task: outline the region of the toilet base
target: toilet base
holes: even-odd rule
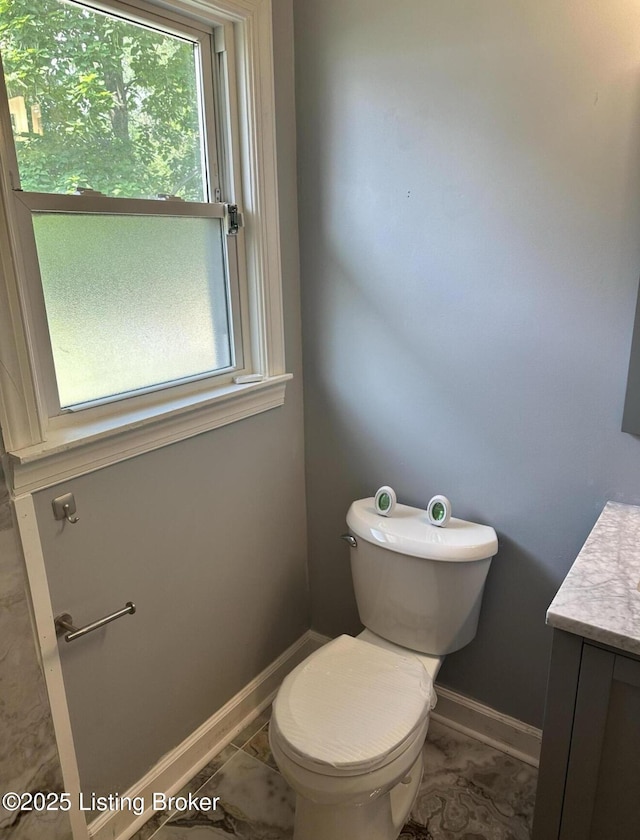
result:
[[[316,803],[298,794],[296,798],[296,807],[293,840],[333,840],[343,837],[353,840],[397,840],[416,800],[423,773],[423,759],[421,750],[416,760],[403,781],[398,783],[391,789],[361,804],[322,804]]]

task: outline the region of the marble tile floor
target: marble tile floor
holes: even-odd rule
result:
[[[416,804],[400,836],[400,840],[528,840],[530,836],[537,775],[535,768],[432,720],[425,748],[425,773]],[[180,792],[221,798],[215,810],[156,814],[131,840],[210,840],[228,838],[247,840],[289,840],[292,836],[295,796],[278,771],[268,746],[268,711],[246,729]]]

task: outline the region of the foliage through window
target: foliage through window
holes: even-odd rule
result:
[[[0,38],[9,105],[23,190],[39,192],[73,192],[77,186],[88,187],[110,196],[151,197],[164,193],[196,201],[206,200],[199,107],[197,49],[193,42],[74,3],[57,0],[0,0]]]

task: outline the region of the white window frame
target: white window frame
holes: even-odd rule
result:
[[[0,124],[0,158],[3,165],[0,180],[0,419],[13,493],[30,492],[282,405],[289,376],[285,371],[275,130],[275,117],[270,0],[175,0],[150,3],[162,16],[183,15],[216,28],[216,50],[225,55],[224,69],[229,89],[237,91],[237,101],[228,102],[230,136],[225,145],[236,182],[223,185],[243,214],[244,224],[238,235],[238,269],[248,277],[243,312],[248,334],[246,353],[251,365],[233,373],[254,373],[260,381],[238,384],[230,377],[214,377],[178,385],[50,418],[29,308],[28,295],[22,267],[23,256],[10,215],[13,199],[9,165],[14,144],[7,114]],[[148,8],[141,0],[128,0],[130,5]]]

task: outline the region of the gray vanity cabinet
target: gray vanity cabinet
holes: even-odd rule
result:
[[[638,840],[640,836],[640,658],[557,629],[554,633],[532,840]]]

